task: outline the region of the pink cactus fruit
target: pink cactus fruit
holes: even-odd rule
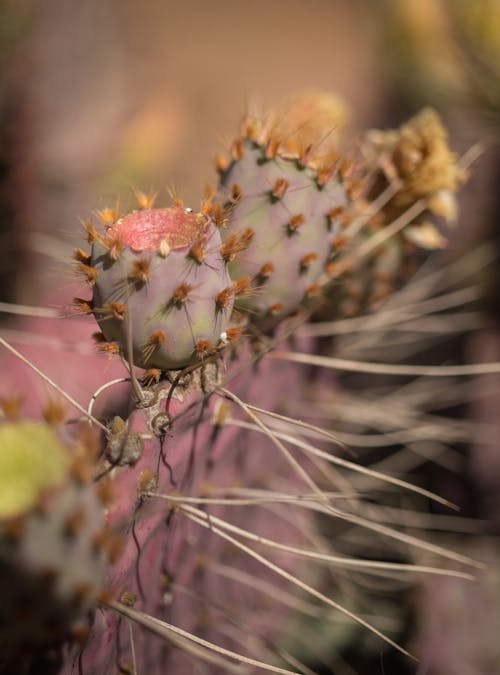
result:
[[[88,230],[93,248],[90,257],[80,252],[80,267],[93,287],[92,309],[107,342],[114,344],[123,355],[128,355],[128,342],[130,338],[133,362],[143,368],[173,369],[190,365],[216,348],[228,326],[234,299],[234,291],[220,252],[221,243],[219,231],[209,216],[176,206],[166,208],[147,208],[129,214],[109,224],[103,234]]]

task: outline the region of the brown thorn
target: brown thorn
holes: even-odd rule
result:
[[[206,242],[206,237],[200,237],[193,245],[186,256],[194,261],[199,265],[202,264],[205,258],[205,250],[204,246]]]
[[[235,340],[240,337],[242,333],[242,329],[238,327],[230,327],[225,330],[226,335],[226,339],[231,342]]]
[[[307,254],[306,254],[300,259],[299,264],[299,273],[303,274],[307,271],[312,263],[317,260],[318,257],[316,253],[312,252]]]
[[[150,270],[150,261],[146,259],[140,259],[133,262],[128,275],[128,278],[134,282],[143,284],[147,282],[149,278]]]
[[[151,190],[149,193],[136,189],[137,188],[132,188],[139,209],[148,209],[153,207],[157,197],[158,193],[159,192]]]
[[[105,239],[103,243],[108,250],[108,255],[113,261],[117,260],[121,252],[122,248],[122,242],[117,234],[108,234]]]
[[[305,290],[305,297],[309,299],[310,298],[317,297],[322,291],[322,286],[319,284],[310,284]]]
[[[147,338],[148,344],[152,345],[156,347],[160,347],[166,340],[166,336],[164,330],[159,329],[151,333]]]
[[[183,283],[176,287],[170,299],[168,304],[174,306],[178,309],[182,308],[188,299],[190,293],[193,287],[187,283]]]
[[[122,321],[127,316],[128,310],[127,306],[123,303],[119,302],[113,302],[104,306],[104,311],[112,314],[115,319]]]
[[[73,306],[79,314],[86,315],[91,314],[93,310],[92,300],[87,300],[77,297],[73,298]]]
[[[234,282],[232,287],[235,297],[237,297],[248,293],[251,288],[250,277],[246,276]]]
[[[300,226],[304,224],[305,220],[304,216],[302,214],[298,214],[291,217],[286,226],[288,236],[291,236],[297,233]]]
[[[245,250],[249,246],[252,241],[254,236],[254,231],[250,228],[248,228],[241,232],[237,232],[230,235],[221,246],[220,251],[222,258],[226,263],[234,261],[237,254]]]
[[[194,350],[198,358],[202,359],[206,357],[214,351],[214,346],[210,341],[203,339],[199,339],[196,343]]]
[[[230,152],[233,160],[237,161],[242,159],[244,155],[244,150],[243,143],[241,139],[235,139],[231,145]]]
[[[275,182],[270,194],[271,200],[273,201],[277,201],[283,198],[289,186],[289,182],[283,178],[278,178]]]
[[[104,225],[110,225],[116,222],[119,212],[119,207],[117,202],[114,208],[108,207],[99,210],[98,209],[96,213],[98,217]]]
[[[327,221],[327,227],[329,231],[331,230],[335,222],[335,221],[339,221],[345,212],[345,206],[338,206],[329,210],[326,215]]]
[[[150,368],[144,372],[142,377],[141,382],[145,387],[150,386],[153,384],[158,384],[160,380],[162,375],[162,371],[157,368]]]
[[[85,276],[86,280],[89,285],[94,285],[98,277],[98,273],[97,269],[89,265],[79,262],[77,266],[77,271]]]
[[[91,259],[90,255],[80,248],[76,248],[73,253],[73,258],[78,262],[82,263],[86,265],[89,265]]]
[[[241,188],[237,183],[234,183],[231,188],[231,202],[234,204],[238,203],[242,198],[243,196]]]
[[[226,310],[229,308],[231,301],[234,295],[234,291],[233,287],[229,286],[220,291],[221,292],[216,293],[215,298],[216,311],[219,312]]]
[[[227,211],[221,203],[217,203],[213,205],[213,209],[211,214],[211,218],[213,223],[216,227],[221,229],[227,227],[228,217]]]
[[[284,307],[282,303],[278,302],[272,304],[268,306],[267,311],[267,313],[273,316],[275,316],[279,314],[283,311]]]
[[[269,160],[273,159],[277,156],[279,147],[279,143],[277,139],[272,137],[267,140],[265,147],[264,152],[265,159]]]
[[[242,121],[240,128],[240,132],[243,138],[255,142],[257,142],[262,129],[261,128],[262,126],[257,118],[247,115]]]
[[[229,163],[226,157],[222,154],[218,153],[215,158],[215,167],[218,173],[223,173],[228,169]]]

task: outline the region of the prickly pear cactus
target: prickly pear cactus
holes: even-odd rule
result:
[[[124,355],[128,354],[129,342],[134,363],[141,367],[165,370],[187,366],[214,351],[226,334],[234,299],[234,290],[221,254],[220,234],[210,217],[178,206],[167,208],[146,208],[129,214],[108,224],[104,233],[89,229],[92,251],[90,257],[80,252],[80,267],[93,287],[92,310],[97,319],[105,340]]]
[[[86,641],[69,645],[60,673],[191,673],[202,658],[202,673],[239,672],[246,666],[286,673],[309,670],[275,643],[290,607],[329,621],[319,608],[338,611],[404,652],[379,629],[351,611],[353,597],[339,599],[342,583],[324,586],[317,564],[368,567],[372,561],[347,558],[341,538],[333,544],[317,526],[317,516],[366,528],[371,537],[390,537],[418,550],[419,541],[379,522],[371,498],[366,506],[356,484],[343,476],[357,471],[356,465],[341,458],[330,429],[295,419],[298,411],[314,420],[323,394],[338,387],[329,374],[310,388],[301,368],[285,367],[290,343],[273,358],[263,358],[279,341],[279,332],[260,353],[256,334],[273,331],[282,319],[310,308],[310,300],[322,294],[329,315],[338,318],[342,300],[358,294],[362,306],[388,275],[398,276],[405,252],[397,229],[390,229],[400,207],[393,199],[369,208],[387,188],[398,190],[379,155],[360,177],[364,188],[357,192],[348,176],[351,160],[341,164],[330,154],[325,166],[314,140],[282,138],[275,131],[245,123],[241,137],[233,144],[231,164],[219,164],[221,181],[216,198],[205,201],[198,214],[177,204],[155,209],[151,198],[142,199],[138,210],[121,217],[112,209],[100,212],[103,229],[86,224],[91,251],[76,250],[77,265],[92,289],[93,299],[75,301],[81,312],[94,315],[102,332],[97,335],[98,351],[123,357],[129,367],[125,377],[105,382],[92,396],[88,409],[77,403],[80,413],[103,433],[98,452],[84,452],[86,434],[76,434],[73,441],[50,433],[50,442],[37,437],[36,447],[53,447],[55,476],[40,470],[17,495],[28,494],[28,500],[1,514],[6,581],[26,572],[37,578],[35,592],[41,593],[38,567],[45,569],[45,542],[51,542],[51,575],[64,586],[51,585],[48,603],[65,625],[49,635],[42,610],[34,632],[9,632],[7,671],[26,645],[36,667],[39,651],[70,637],[88,609],[92,620]],[[74,573],[83,565],[92,575],[75,602]],[[421,571],[403,545],[398,572]],[[115,397],[113,386],[132,380],[135,396]],[[66,372],[73,387],[83,369],[68,362]],[[311,353],[315,346],[306,338],[293,336],[300,350]],[[101,416],[91,406],[102,393],[108,402]],[[87,366],[102,372],[102,356],[91,355]],[[54,449],[72,446],[67,466]],[[388,568],[385,560],[372,562],[377,574]],[[6,611],[16,612],[20,598],[15,594]],[[377,247],[356,258],[376,237]],[[139,384],[135,368],[148,369]],[[385,243],[377,238],[385,229],[389,234]],[[376,173],[376,189],[366,176]],[[432,494],[415,488],[426,499]],[[386,478],[371,471],[374,480]]]
[[[227,168],[221,167],[221,184],[219,196],[225,203],[230,215],[227,229],[223,230],[225,259],[229,262],[231,275],[248,280],[248,292],[236,305],[250,309],[252,320],[262,327],[270,326],[297,310],[311,298],[318,295],[326,268],[341,233],[341,218],[346,202],[346,196],[339,173],[334,165],[320,169],[310,167],[307,149],[302,156],[287,155],[280,152],[278,141],[272,136],[255,134],[250,128],[245,137],[238,139],[233,145],[233,160]]]
[[[107,557],[105,550],[108,533],[105,528],[102,498],[97,488],[90,483],[97,446],[93,435],[83,429],[71,445],[46,424],[23,421],[0,423],[0,591],[2,599],[0,610],[1,643],[0,672],[48,672],[43,669],[58,665],[60,648],[64,641],[86,635],[88,628],[88,613],[94,609],[96,601],[104,586],[104,573]]]

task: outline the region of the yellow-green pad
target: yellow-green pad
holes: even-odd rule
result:
[[[68,471],[68,458],[67,453],[52,429],[42,424],[30,422],[0,424],[0,518],[8,518],[24,513],[36,503],[42,491],[53,487],[62,482]]]

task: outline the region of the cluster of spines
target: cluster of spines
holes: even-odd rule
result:
[[[227,225],[227,210],[211,198],[206,198],[198,214],[184,208],[178,200],[166,209],[154,209],[150,199],[138,199],[138,206],[144,208],[121,217],[115,209],[108,209],[97,213],[105,229],[101,231],[91,222],[84,222],[88,243],[93,247],[90,255],[78,247],[74,253],[77,269],[93,290],[93,299],[75,298],[74,305],[78,313],[94,315],[102,330],[95,335],[98,350],[113,355],[126,355],[127,332],[130,331],[135,364],[150,370],[165,370],[186,367],[217,352],[239,333],[239,327],[229,324],[235,299],[248,294],[250,285],[246,278],[232,281],[227,269],[228,264],[247,247],[252,235],[250,231],[221,243],[219,231]],[[147,230],[148,219],[166,228],[164,237],[152,242]],[[141,305],[150,304],[149,313],[139,312],[133,296],[145,288],[148,292],[141,298]],[[136,240],[128,241],[127,221],[136,229]],[[140,240],[143,235],[146,244],[142,249]],[[180,334],[179,323],[184,324],[184,332]]]

